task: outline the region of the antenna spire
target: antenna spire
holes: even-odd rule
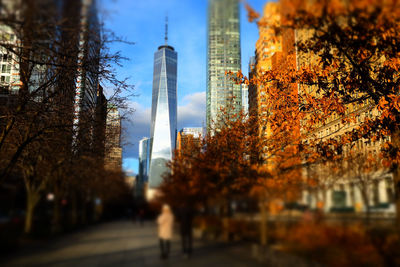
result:
[[[168,16],[167,14],[165,21],[165,45],[167,45],[168,41]]]

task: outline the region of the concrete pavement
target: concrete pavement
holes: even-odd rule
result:
[[[71,266],[75,267],[84,266],[135,266],[139,267],[156,266],[188,266],[192,267],[201,266],[227,266],[231,267],[248,266],[267,266],[272,264],[261,263],[252,258],[250,247],[245,247],[238,245],[209,244],[197,240],[194,244],[194,253],[190,259],[184,259],[181,250],[179,236],[175,235],[172,242],[172,251],[169,259],[165,260],[160,259],[159,247],[156,229],[156,225],[152,222],[148,222],[142,227],[129,221],[119,221],[95,226],[83,231],[76,233],[67,235],[53,242],[32,251],[23,251],[1,265],[6,266]]]

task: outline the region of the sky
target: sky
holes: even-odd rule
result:
[[[207,0],[99,0],[100,17],[106,29],[110,30],[120,37],[134,43],[134,45],[118,43],[113,43],[109,46],[112,52],[120,51],[121,55],[129,59],[120,67],[116,68],[118,78],[122,79],[129,78],[128,83],[134,85],[134,96],[130,97],[128,103],[135,111],[128,119],[122,122],[123,132],[123,169],[128,172],[138,173],[138,148],[139,140],[150,135],[151,99],[152,93],[153,63],[154,53],[160,45],[164,45],[165,29],[165,18],[168,14],[168,44],[174,47],[178,54],[178,76],[177,80],[178,110],[178,131],[184,127],[205,127],[206,92],[206,78]],[[241,2],[240,12],[241,18],[241,39],[242,71],[247,74],[249,58],[254,55],[255,45],[258,38],[258,30],[256,24],[248,22],[244,6]],[[246,0],[252,7],[261,13],[266,0]]]

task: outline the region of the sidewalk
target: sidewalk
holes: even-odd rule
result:
[[[265,266],[251,259],[249,256],[238,254],[234,246],[213,245],[208,246],[203,242],[195,241],[194,246],[194,255],[189,259],[183,259],[181,252],[180,240],[178,236],[174,236],[172,243],[171,257],[167,260],[161,260],[159,256],[159,250],[156,226],[154,223],[147,222],[143,227],[136,225],[129,221],[119,221],[95,226],[84,231],[68,235],[51,243],[45,244],[41,248],[30,251],[21,251],[12,259],[5,263],[5,266],[71,266],[75,267],[82,266],[189,266],[193,267],[198,266]]]
[[[270,259],[262,262],[252,258],[250,245],[234,244],[231,245],[210,243],[197,240],[194,243],[194,253],[190,259],[183,258],[179,237],[175,235],[172,241],[172,250],[169,259],[161,261],[155,223],[148,222],[142,227],[129,221],[119,221],[95,226],[84,231],[66,236],[32,251],[22,251],[1,266],[71,266],[75,267],[84,266],[135,266],[139,267],[156,266],[188,266],[192,267],[203,266],[209,267],[216,266],[227,266],[231,267],[248,266],[290,266],[294,263],[300,263],[294,259],[288,261],[287,257],[268,251]],[[308,266],[302,264],[295,266]]]

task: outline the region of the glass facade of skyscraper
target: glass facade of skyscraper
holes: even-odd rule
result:
[[[146,137],[140,140],[139,145],[139,181],[142,182],[147,182],[148,176],[149,155],[149,149],[150,139]]]
[[[152,101],[150,153],[149,188],[157,188],[162,181],[162,175],[167,171],[166,162],[172,159],[172,153],[175,148],[177,129],[177,54],[172,46],[164,45],[159,47],[154,56],[154,64]]]
[[[240,27],[239,5],[237,0],[209,0],[208,15],[207,64],[207,102],[206,113],[207,127],[208,129],[217,121],[219,113],[221,107],[227,108],[229,112],[239,112],[241,109],[241,87],[233,82],[225,75],[226,71],[236,72],[241,69]]]
[[[139,160],[138,177],[135,188],[136,194],[136,196],[141,197],[143,196],[144,190],[144,186],[148,181],[149,161],[149,157],[150,139],[146,137],[145,137],[140,140],[139,145]]]

